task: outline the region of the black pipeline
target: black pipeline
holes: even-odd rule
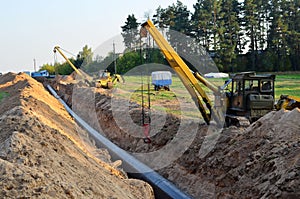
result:
[[[60,101],[68,112],[82,127],[86,129],[89,134],[95,141],[97,147],[101,147],[105,148],[109,151],[112,158],[116,160],[121,159],[123,163],[123,168],[127,171],[132,171],[132,173],[128,173],[129,176],[143,180],[149,183],[153,187],[155,194],[155,198],[169,198],[188,199],[192,197],[188,195],[179,190],[177,187],[146,165],[141,162],[131,155],[124,150],[120,148],[102,135],[90,126],[76,114],[72,111],[68,105],[61,99],[50,85],[47,85],[48,90],[50,91],[52,95]],[[150,171],[145,173],[144,171]]]

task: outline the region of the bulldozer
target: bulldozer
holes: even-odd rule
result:
[[[237,125],[246,126],[255,121],[261,117],[274,109],[275,98],[274,95],[274,87],[275,75],[270,74],[258,75],[254,72],[241,72],[243,73],[231,74],[229,79],[226,83],[230,80],[230,84],[225,88],[225,93],[227,102],[226,119],[226,123],[229,125]]]

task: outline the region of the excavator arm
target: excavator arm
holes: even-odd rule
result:
[[[55,54],[57,50],[61,55],[70,65],[74,70],[75,72],[81,76],[83,75],[81,73],[74,65],[64,54],[61,50],[59,46],[55,46],[53,51],[54,51]]]
[[[206,93],[200,85],[200,81],[204,85],[211,89],[215,94],[219,93],[218,88],[217,88],[209,82],[204,79],[198,72],[193,72],[171,46],[162,35],[150,20],[149,20],[142,25],[141,33],[145,33],[146,29],[153,38],[170,65],[175,71],[190,94],[198,107],[203,117],[208,125],[212,116],[214,120],[218,123],[222,120],[222,114],[218,113],[212,105],[211,101]]]

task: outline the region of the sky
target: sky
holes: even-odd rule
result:
[[[108,0],[104,1],[100,0],[26,0],[8,0],[10,1],[0,0],[0,22],[1,26],[0,33],[0,73],[13,72],[34,71],[34,59],[38,70],[41,65],[48,63],[54,63],[54,57],[53,48],[57,45],[66,50],[75,54],[82,50],[84,45],[88,45],[93,50],[105,43],[121,33],[121,28],[125,23],[126,19],[129,14],[134,14],[140,23],[146,21],[145,13],[149,13],[153,15],[159,6],[165,8],[173,3],[176,4],[176,0],[153,0],[149,1],[133,0],[124,1],[116,0]],[[191,12],[193,9],[193,5],[198,0],[181,0],[182,3],[187,6]],[[121,45],[117,40],[116,48]],[[57,59],[62,62],[62,57]]]

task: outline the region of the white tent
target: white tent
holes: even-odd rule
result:
[[[203,75],[205,76],[203,77],[210,78],[227,78],[230,76],[226,73],[208,73]]]

